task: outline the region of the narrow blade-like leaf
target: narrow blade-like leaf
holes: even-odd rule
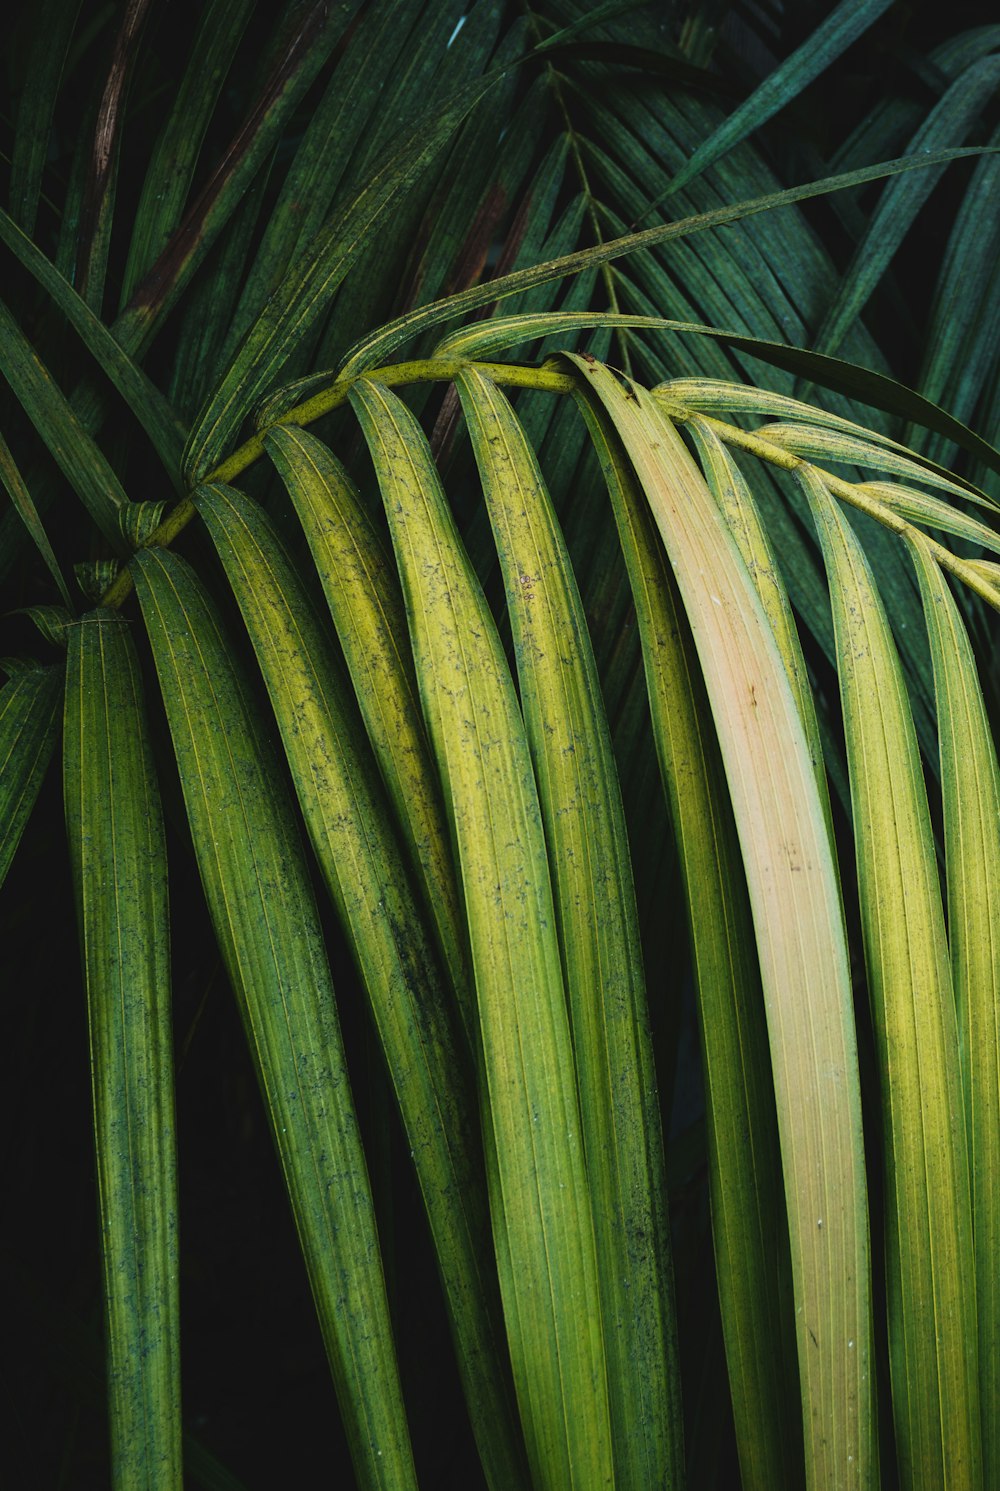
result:
[[[508,401],[487,378],[471,369],[458,380],[505,582],[526,731],[535,772],[548,848],[574,1041],[588,1173],[592,1191],[608,1365],[616,1481],[623,1488],[679,1486],[683,1473],[676,1345],[662,1143],[633,880],[618,777],[595,662],[575,577],[536,458]]]
[[[654,398],[635,384],[624,385],[598,363],[572,357],[618,430],[657,521],[687,612],[716,722],[747,874],[769,1027],[790,1236],[808,1484],[811,1488],[872,1487],[877,1483],[867,1206],[856,1046],[847,951],[836,875],[815,769],[783,663],[740,554],[700,473]]]
[[[916,216],[942,174],[941,167],[889,183],[867,223],[865,235],[840,283],[837,294],[816,337],[817,349],[828,354],[837,352],[848,329],[861,313]],[[993,55],[980,59],[961,74],[929,114],[908,145],[910,154],[925,153],[929,161],[945,146],[950,146],[965,138],[973,121],[995,99],[1000,80],[1000,57]]]
[[[830,580],[851,786],[861,917],[881,1072],[886,1156],[886,1237],[891,1374],[900,1477],[904,1488],[977,1487],[982,1485],[970,1183],[959,1062],[958,1034],[942,902],[925,788],[909,705],[885,612],[861,546],[834,499],[814,472],[801,475],[818,529]]]
[[[0,370],[68,482],[78,495],[105,538],[117,553],[125,554],[126,547],[118,522],[118,509],[127,502],[126,495],[108,462],[78,419],[69,402],[30,344],[6,306],[0,303]]]
[[[266,438],[267,451],[283,478],[308,541],[344,654],[365,724],[412,861],[422,879],[433,926],[471,1037],[477,1027],[456,879],[445,827],[444,805],[421,713],[402,597],[392,562],[344,468],[319,440],[291,427],[275,428]]]
[[[166,399],[133,359],[122,349],[112,334],[73,287],[4,213],[0,210],[0,237],[62,312],[145,430],[173,481],[179,482],[180,463],[185,432]]]
[[[199,488],[195,503],[212,536],[247,625],[268,689],[311,841],[360,969],[399,1105],[433,1235],[470,1415],[490,1485],[501,1491],[523,1480],[523,1449],[508,1387],[497,1284],[489,1265],[489,1218],[475,1103],[472,1057],[409,883],[403,856],[370,761],[368,742],[310,602],[275,529],[261,509],[231,487]]]
[[[482,1033],[486,1118],[495,1139],[499,1192],[491,1196],[499,1248],[509,1248],[509,1266],[500,1272],[515,1381],[534,1482],[553,1491],[612,1484],[613,1466],[596,1257],[570,1032],[545,845],[536,788],[523,727],[499,637],[448,510],[425,437],[408,409],[389,391],[362,379],[351,395],[375,462],[401,574],[422,702],[441,775],[462,877]]]
[[[181,1491],[182,1474],[176,1167],[173,1114],[173,1062],[166,845],[137,657],[125,622],[111,612],[93,612],[71,629],[67,666],[63,772],[66,815],[88,1002],[103,1271],[113,1485],[116,1491]]]
[[[6,442],[0,434],[0,480],[47,567],[67,608],[72,608],[72,600],[35,504]]]
[[[902,158],[852,172],[824,178],[805,185],[730,204],[717,209],[616,238],[544,263],[521,269],[405,313],[396,320],[366,336],[349,350],[340,371],[342,377],[357,375],[387,360],[394,350],[432,326],[453,319],[492,302],[614,260],[638,250],[738,221],[750,216],[915,169],[946,164],[952,160],[982,153],[974,149],[958,149]]]
[[[43,175],[49,152],[53,116],[65,61],[80,8],[80,0],[44,0],[32,38],[31,49],[25,72],[26,81],[18,101],[10,160],[10,208],[12,216],[26,233],[32,234],[41,194]]]
[[[263,309],[218,388],[200,414],[191,433],[185,455],[185,470],[190,480],[201,478],[216,462],[239,427],[247,409],[272,384],[293,347],[329,301],[377,225],[406,194],[423,169],[444,146],[467,114],[502,76],[499,71],[463,86],[445,110],[435,111],[433,119],[422,118],[392,157],[367,181],[349,207],[326,224]]]
[[[134,225],[121,290],[121,302],[126,305],[136,285],[166,246],[181,217],[191,187],[202,142],[229,68],[253,9],[252,0],[211,0],[200,8],[197,28],[191,40],[191,56],[173,100],[173,105],[151,155],[141,196],[135,209]]]
[[[285,1178],[360,1486],[367,1489],[416,1487],[396,1363],[366,1165],[360,1143],[329,970],[307,868],[279,766],[235,664],[212,604],[185,561],[163,549],[144,549],[134,559],[136,585],[157,668],[202,882],[218,942],[240,1007]]]
[[[764,1009],[740,853],[709,705],[674,578],[648,506],[620,441],[603,407],[587,398],[580,403],[605,476],[635,602],[654,737],[683,874],[698,1001],[705,1080],[712,1220],[720,1303],[740,1465],[745,1491],[765,1491],[802,1480],[802,1438],[798,1410],[798,1380],[790,1302],[791,1282],[778,1137]]]
[[[982,1415],[984,1487],[993,1486],[1000,1472],[1000,1418],[993,1409],[1000,1400],[1000,1030],[1000,778],[995,747],[967,631],[946,580],[924,539],[908,534],[924,602],[931,646],[938,703],[947,882],[949,939],[957,1008],[971,1176],[979,1333],[979,1380]]]

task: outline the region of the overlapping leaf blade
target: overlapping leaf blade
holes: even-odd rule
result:
[[[934,169],[930,173],[901,178],[888,185],[866,228],[866,233],[816,337],[817,351],[836,353],[848,328],[861,312],[923,202],[928,198],[941,173]],[[1000,56],[985,56],[960,76],[928,116],[909,144],[910,152],[934,154],[943,146],[964,139],[972,122],[995,96],[1000,82]]]
[[[413,864],[424,887],[426,906],[470,1036],[476,1031],[467,949],[440,788],[422,719],[402,597],[391,559],[344,468],[318,439],[288,427],[275,429],[265,438],[268,452],[283,477],[310,547],[374,751]]]
[[[179,1275],[167,869],[164,827],[143,699],[139,663],[127,624],[113,613],[92,611],[71,629],[67,667],[63,772],[66,816],[88,1002],[103,1271],[113,1485],[116,1491],[178,1491],[182,1484]]]
[[[97,362],[137,417],[151,440],[173,481],[179,481],[180,462],[183,446],[184,432],[166,400],[147,376],[119,345],[112,334],[72,286],[4,213],[0,212],[0,237],[65,315]]]
[[[982,1482],[977,1364],[976,1300],[969,1173],[959,1063],[958,1033],[941,898],[925,788],[910,710],[886,616],[860,544],[818,475],[807,471],[801,476],[819,532],[830,581],[851,787],[861,917],[882,1084],[886,1162],[886,1238],[891,1375],[900,1476],[904,1487],[979,1486]]]
[[[357,1129],[327,958],[305,861],[278,764],[230,653],[214,607],[185,561],[161,549],[145,549],[134,560],[136,583],[163,693],[202,882],[222,956],[240,1007],[286,1182],[359,1482],[364,1488],[414,1487],[416,1482],[397,1370],[366,1164]]]
[[[770,118],[828,66],[889,7],[890,0],[842,0],[801,46],[774,69],[752,94],[707,138],[672,182],[671,192],[680,190],[727,151]]]
[[[867,1208],[856,1047],[845,935],[826,818],[816,789],[815,769],[784,668],[742,560],[701,476],[651,395],[585,359],[573,358],[618,430],[657,521],[687,612],[716,723],[747,874],[767,1012],[791,1248],[808,1485],[873,1487],[877,1482]]]
[[[678,1407],[676,1347],[660,1126],[632,875],[617,773],[595,665],[577,585],[536,459],[508,402],[490,381],[471,368],[458,381],[505,582],[527,738],[536,776],[550,865],[571,1019],[588,1171],[592,1193],[609,1377],[616,1483],[624,1487],[679,1485],[683,1461]]]
[[[188,64],[175,96],[173,106],[151,154],[142,191],[137,206],[121,291],[121,305],[127,304],[135,287],[166,247],[180,220],[190,191],[204,135],[252,9],[252,0],[211,0],[201,10]]]
[[[533,773],[512,684],[496,630],[454,528],[424,436],[404,405],[390,392],[363,380],[351,393],[375,462],[402,578],[421,699],[441,776],[462,877],[482,1033],[485,1118],[495,1135],[498,1190],[491,1196],[498,1250],[509,1250],[509,1267],[500,1266],[515,1382],[533,1476],[539,1489],[609,1484],[614,1476],[595,1248],[572,1050],[545,846]]]
[[[125,547],[117,519],[118,509],[128,501],[120,483],[106,459],[81,423],[67,399],[5,305],[0,302],[0,370],[71,487],[75,490],[104,537],[118,553],[124,553]]]
[[[310,602],[276,531],[261,510],[233,488],[201,487],[195,501],[216,545],[245,620],[265,679],[311,840],[361,973],[397,1098],[433,1235],[470,1413],[488,1482],[500,1491],[523,1480],[523,1452],[508,1387],[497,1284],[489,1265],[489,1219],[477,1120],[472,1056],[408,879],[404,858],[369,760],[362,724],[351,705]]]
[[[921,587],[930,638],[938,702],[950,948],[957,1009],[971,1176],[979,1333],[979,1376],[983,1445],[983,1484],[991,1487],[1000,1471],[1000,1423],[993,1409],[1000,1394],[1000,1210],[1000,933],[1000,782],[995,745],[977,675],[976,661],[958,607],[925,539],[910,534],[909,541]]]
[[[613,427],[601,407],[588,401],[581,405],[605,475],[634,596],[654,735],[683,874],[700,1015],[716,1263],[741,1472],[747,1491],[801,1480],[801,1432],[797,1427],[798,1393],[791,1319],[782,1297],[791,1288],[777,1132],[763,1005],[739,850],[709,708],[674,581],[647,504]]]

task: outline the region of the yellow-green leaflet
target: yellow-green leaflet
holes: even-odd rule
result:
[[[882,604],[861,545],[817,473],[804,469],[799,475],[818,529],[829,577],[851,787],[862,928],[881,1073],[886,1157],[886,1239],[890,1364],[897,1447],[903,1491],[955,1490],[982,1486],[976,1339],[976,1299],[969,1175],[954,999],[939,881],[923,775],[901,669]]]
[[[965,539],[974,544],[980,545],[995,553],[1000,552],[1000,533],[943,500],[909,487],[887,482],[867,482],[859,485],[858,490],[884,504],[901,517],[911,522],[929,526]]]
[[[659,527],[690,623],[718,730],[749,886],[768,1021],[790,1236],[808,1484],[812,1491],[877,1485],[868,1235],[859,1084],[849,971],[835,870],[813,762],[782,660],[741,556],[705,482],[657,401],[643,388],[622,382],[594,361],[570,358],[603,403],[618,430]]]
[[[635,601],[654,735],[683,873],[699,1010],[705,1082],[713,1235],[729,1378],[743,1491],[768,1491],[802,1482],[802,1448],[787,1233],[767,1032],[742,865],[709,705],[674,580],[649,509],[618,436],[601,404],[589,397],[580,402],[605,475]]]
[[[979,1334],[979,1374],[983,1446],[983,1485],[990,1488],[1000,1479],[1000,1240],[1000,940],[1000,783],[996,753],[968,634],[944,576],[922,537],[908,535],[923,598],[933,661],[938,713],[946,856],[949,940],[957,1009],[971,1177]]]
[[[440,792],[420,709],[401,594],[394,566],[342,465],[318,439],[298,429],[283,427],[268,432],[264,446],[283,479],[309,543],[378,763],[410,854],[424,884],[427,907],[470,1032],[476,1025],[465,944]]]
[[[63,768],[65,808],[87,992],[100,1215],[113,1488],[117,1491],[179,1491],[182,1485],[179,1294],[167,866],[163,822],[136,655],[127,624],[112,612],[91,612],[70,630],[67,662]]]
[[[134,557],[135,581],[163,695],[201,878],[215,933],[242,1014],[290,1198],[359,1483],[367,1491],[412,1491],[416,1482],[396,1364],[365,1158],[361,1149],[328,964],[302,845],[295,826],[283,772],[229,649],[213,604],[186,562],[166,550],[146,548]]]
[[[836,431],[795,424],[774,423],[766,425],[755,433],[770,444],[792,454],[814,460],[855,465],[888,472],[933,486],[967,500],[975,500],[976,494],[929,464],[924,464],[913,452],[907,457],[870,439],[863,440]]]
[[[361,972],[397,1098],[432,1231],[473,1428],[490,1483],[500,1491],[524,1480],[523,1450],[506,1374],[498,1288],[489,1265],[489,1222],[472,1061],[449,988],[441,974],[408,879],[404,859],[375,770],[363,725],[308,597],[274,525],[257,505],[231,487],[211,486],[198,489],[194,500],[219,552],[262,668],[312,845]]]
[[[25,825],[34,805],[57,738],[59,706],[63,690],[64,669],[60,666],[54,667],[29,666],[19,670],[0,690],[0,886],[5,878]]]
[[[533,451],[507,399],[488,379],[472,368],[457,379],[505,582],[527,738],[535,772],[549,857],[573,1034],[588,1172],[591,1184],[609,1379],[616,1482],[622,1490],[681,1485],[683,1470],[672,1281],[661,1133],[633,882],[618,778],[593,652],[569,555]]]
[[[379,478],[403,585],[421,699],[441,777],[462,879],[482,1035],[485,1119],[494,1131],[497,1167],[491,1204],[510,1258],[501,1275],[515,1384],[537,1491],[612,1486],[613,1463],[595,1246],[565,991],[538,796],[516,697],[496,628],[456,530],[424,435],[396,395],[362,378],[350,392]]]

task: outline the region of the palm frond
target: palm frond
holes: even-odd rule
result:
[[[989,1486],[996,1472],[998,1078],[996,612],[1000,608],[994,175],[998,27],[946,34],[947,16],[912,17],[904,44],[886,0],[837,4],[818,25],[771,4],[677,14],[627,0],[450,3],[211,0],[188,31],[161,0],[108,8],[45,0],[3,21],[12,106],[0,123],[10,180],[0,230],[9,279],[0,313],[0,564],[9,637],[0,710],[0,917],[8,957],[46,997],[13,1005],[19,1072],[53,1074],[9,1174],[16,1204],[3,1273],[39,1368],[13,1387],[41,1474],[60,1484],[288,1484],[323,1473],[372,1486],[594,1487]],[[61,1242],[94,1160],[69,1050],[89,1012],[100,1217],[68,1270]],[[287,1342],[243,1328],[273,1297],[289,1315]],[[100,1314],[107,1348],[107,1430],[97,1413]],[[63,707],[63,799],[46,783]],[[178,1277],[183,1285],[185,1402],[180,1401]],[[77,916],[82,948],[46,932]],[[11,1135],[30,1086],[15,1076]]]

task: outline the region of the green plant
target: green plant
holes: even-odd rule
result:
[[[0,552],[12,651],[0,700],[0,911],[6,948],[61,979],[54,1027],[67,1032],[87,991],[111,1465],[115,1487],[255,1484],[286,1484],[316,1470],[277,1431],[268,1468],[181,1412],[180,1381],[215,1371],[181,1303],[221,1254],[186,1247],[185,1173],[209,1103],[180,1080],[195,1062],[261,1195],[275,1147],[344,1428],[325,1464],[363,1485],[632,1486],[797,1486],[991,1487],[1000,1475],[998,1237],[1000,796],[993,732],[992,614],[1000,605],[996,450],[961,421],[992,427],[1000,370],[993,327],[997,155],[988,133],[1000,69],[1000,27],[934,40],[853,131],[816,109],[859,46],[871,65],[914,55],[887,0],[845,1],[799,38],[783,9],[740,8],[718,54],[711,6],[668,24],[637,4],[450,7],[403,0],[267,7],[213,0],[175,51],[168,7],[134,0],[117,13],[53,0],[16,18],[7,52],[19,82],[2,237],[12,293],[0,310],[4,407]],[[93,1340],[67,1314],[97,1297],[96,1265],[75,1288],[11,1236],[4,1254],[12,1301],[80,1404],[94,1387]],[[270,1218],[237,1244],[232,1310],[253,1319],[272,1255],[285,1276],[298,1266]],[[896,250],[936,185],[953,224],[929,278]],[[57,1415],[60,1485],[103,1484],[102,1446]],[[705,1116],[683,1098],[686,1009],[697,1009]],[[36,999],[24,1010],[16,1047],[33,1074],[50,1047]],[[56,1230],[65,1202],[34,1178],[37,1236]],[[44,1107],[62,1143],[83,1116],[72,1089]],[[73,899],[83,957],[44,942]],[[235,994],[250,1060],[226,1042],[223,983]],[[921,295],[930,304],[914,358],[899,317]],[[64,813],[73,891],[52,883]],[[754,37],[775,48],[759,77],[739,61]],[[28,1127],[28,1168],[48,1155],[42,1115]],[[441,1411],[420,1380],[458,1370]],[[272,1360],[267,1333],[236,1394]],[[291,1351],[316,1363],[305,1316]],[[53,1466],[39,1429],[25,1449]],[[470,1431],[448,1459],[452,1420]]]

